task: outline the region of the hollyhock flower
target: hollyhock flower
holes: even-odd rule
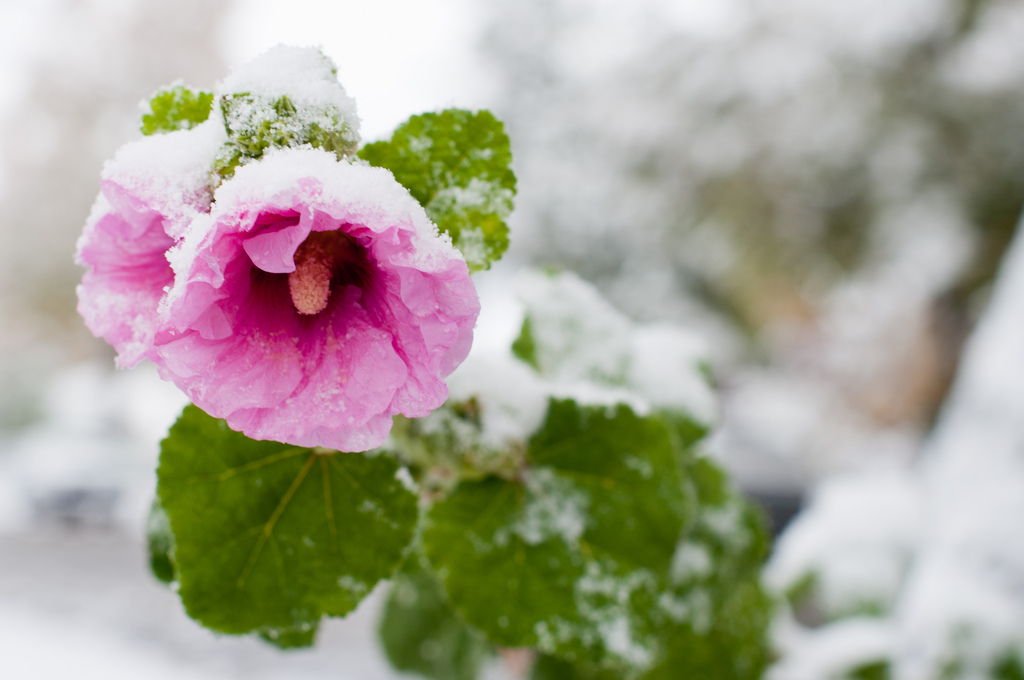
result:
[[[211,213],[195,218],[183,240],[169,255],[176,276],[163,309],[167,324],[156,336],[156,362],[164,378],[173,381],[201,408],[253,438],[357,452],[379,446],[390,432],[392,415],[423,416],[446,401],[447,388],[443,380],[468,354],[480,305],[463,256],[436,229],[419,205],[387,170],[337,161],[334,155],[314,148],[279,150],[241,167],[219,187]]]
[[[193,218],[208,209],[211,198],[208,186],[209,167],[224,138],[221,126],[206,124],[191,130],[144,138],[124,146],[104,167],[101,177],[101,190],[77,246],[76,263],[89,268],[77,290],[79,299],[78,310],[93,333],[109,342],[118,351],[118,365],[128,367],[151,355],[153,338],[161,322],[157,311],[161,300],[173,280],[173,273],[165,255]]]

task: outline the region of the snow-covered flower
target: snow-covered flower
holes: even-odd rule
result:
[[[78,262],[88,268],[79,291],[79,309],[90,329],[116,347],[120,366],[131,366],[148,357],[201,408],[254,438],[356,451],[378,447],[389,434],[392,415],[423,416],[446,401],[445,377],[467,356],[480,305],[464,259],[390,172],[347,160],[357,143],[359,122],[354,103],[337,81],[333,63],[316,49],[278,46],[236,70],[218,88],[209,120],[192,128],[156,134],[123,147],[103,171],[101,192],[79,243]],[[149,108],[155,132],[176,128],[190,100],[179,85],[157,94]]]
[[[158,306],[174,277],[165,254],[194,217],[210,209],[209,168],[224,138],[222,126],[209,123],[190,130],[144,138],[124,146],[105,166],[101,175],[101,190],[78,243],[76,261],[88,268],[78,289],[78,310],[93,333],[109,342],[118,352],[118,365],[129,367],[152,355],[152,342],[160,323]]]
[[[357,451],[381,445],[390,430],[393,414],[422,417],[445,402],[448,391],[443,379],[467,356],[480,303],[463,257],[428,219],[423,209],[387,170],[337,160],[334,154],[308,147],[273,152],[240,168],[219,187],[211,213],[195,217],[183,239],[168,255],[176,278],[160,309],[165,322],[156,336],[155,360],[164,378],[174,382],[201,408],[253,438]]]

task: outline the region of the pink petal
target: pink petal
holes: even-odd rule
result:
[[[394,413],[422,417],[448,398],[444,377],[467,355],[480,304],[463,258],[449,243],[440,239],[422,209],[387,171],[340,162],[319,150],[298,149],[274,153],[242,168],[219,188],[209,224],[191,230],[173,256],[177,276],[167,304],[167,324],[155,341],[162,374],[183,389],[203,409],[253,438],[354,451],[379,447],[388,434]],[[347,263],[363,247],[367,277],[345,278],[333,284],[324,311],[300,315],[288,295],[287,274],[295,270],[295,252],[311,231],[329,232],[339,230],[357,240],[334,256]]]

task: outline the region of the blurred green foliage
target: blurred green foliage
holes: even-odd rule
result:
[[[140,129],[144,135],[149,135],[189,129],[207,120],[212,109],[213,94],[209,92],[194,91],[181,84],[176,84],[160,90],[149,100],[149,111],[142,116]]]

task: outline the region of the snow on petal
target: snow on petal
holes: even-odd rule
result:
[[[91,332],[111,343],[118,352],[120,366],[132,366],[151,354],[153,338],[161,322],[157,310],[174,277],[165,254],[192,219],[210,205],[208,177],[210,163],[223,138],[223,129],[208,123],[192,130],[148,137],[126,145],[105,165],[101,177],[101,191],[78,242],[76,262],[88,268],[78,289],[79,310]]]
[[[480,303],[464,260],[448,239],[439,235],[421,207],[387,170],[337,161],[334,155],[314,148],[279,150],[242,167],[219,187],[210,216],[194,221],[181,243],[168,254],[176,279],[163,307],[168,323],[157,338],[157,363],[163,376],[183,389],[197,405],[253,438],[355,451],[379,447],[391,429],[391,415],[424,416],[447,399],[446,376],[467,356]],[[331,271],[329,291],[315,290],[316,303],[304,308],[305,283],[292,281],[298,258],[307,257]]]

